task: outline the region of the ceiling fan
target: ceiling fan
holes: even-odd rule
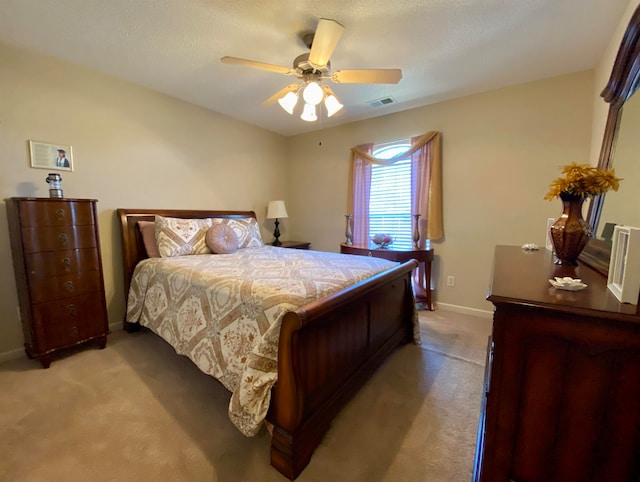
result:
[[[335,83],[386,84],[396,84],[402,79],[402,73],[400,69],[385,69],[341,70],[331,71],[330,59],[342,35],[344,27],[335,20],[320,18],[315,33],[308,34],[303,37],[303,41],[311,51],[297,57],[293,62],[293,68],[286,67],[234,57],[225,56],[220,59],[223,63],[235,64],[296,77],[302,81],[288,85],[262,103],[268,105],[277,101],[285,111],[292,115],[301,91],[305,103],[301,118],[306,121],[317,121],[316,106],[324,101],[328,118],[343,108],[332,89],[325,84],[321,85],[319,81],[327,79]]]

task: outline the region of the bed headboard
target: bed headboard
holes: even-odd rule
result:
[[[130,209],[118,208],[117,213],[120,220],[122,245],[123,253],[125,300],[127,299],[131,277],[135,267],[139,262],[147,257],[146,251],[144,246],[140,229],[138,225],[138,221],[154,221],[156,215],[168,217],[187,218],[245,218],[249,217],[256,218],[255,212],[251,211],[216,211],[194,210],[173,210],[151,209]]]

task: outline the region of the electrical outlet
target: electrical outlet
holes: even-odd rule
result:
[[[448,276],[447,279],[447,286],[450,287],[454,287],[455,285],[455,276]]]

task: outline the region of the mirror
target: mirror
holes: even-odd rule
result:
[[[600,216],[598,236],[606,241],[611,241],[612,228],[614,224],[640,227],[640,135],[640,91],[626,101],[623,107],[619,123],[618,133],[612,158],[612,167],[615,167],[616,175],[623,179],[619,191],[611,193],[606,196],[606,200],[603,204]]]
[[[587,219],[592,228],[594,235],[585,248],[579,259],[606,276],[608,272],[611,253],[611,237],[615,224],[625,224],[631,226],[640,227],[640,211],[637,207],[640,194],[640,141],[633,137],[640,126],[640,94],[634,95],[640,84],[640,5],[631,18],[615,60],[611,76],[607,85],[601,95],[610,106],[598,166],[604,168],[615,168],[617,177],[623,178],[619,191],[594,197],[590,203]]]

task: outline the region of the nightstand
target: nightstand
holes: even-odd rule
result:
[[[430,285],[431,285],[431,267],[434,256],[434,251],[432,248],[426,249],[409,249],[387,248],[383,249],[377,248],[373,248],[363,245],[347,245],[342,242],[340,252],[343,254],[348,254],[381,258],[403,263],[413,259],[424,265],[424,277],[420,281],[426,292],[426,298],[416,296],[416,301],[422,302],[426,304],[426,308],[431,311],[433,310]]]
[[[293,241],[283,241],[280,243],[282,243],[280,247],[285,248],[300,249],[309,250],[310,248],[310,242]]]

